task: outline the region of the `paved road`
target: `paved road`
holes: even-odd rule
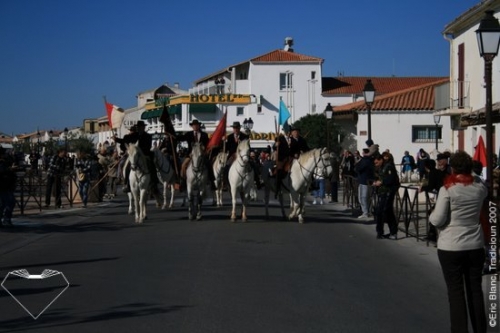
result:
[[[265,221],[262,203],[252,203],[248,223],[229,223],[230,207],[216,208],[204,205],[204,219],[200,222],[188,222],[186,208],[177,207],[170,211],[162,211],[149,205],[148,219],[144,225],[134,225],[132,216],[127,216],[124,201],[101,207],[17,220],[17,228],[0,231],[0,276],[4,277],[8,272],[23,268],[36,275],[46,268],[63,272],[71,284],[68,290],[35,321],[5,292],[0,289],[0,332],[429,332],[448,332],[448,309],[445,287],[436,256],[436,249],[410,238],[396,241],[375,239],[374,225],[369,221],[358,221],[340,204],[307,207],[308,224],[280,222],[277,206],[272,208],[273,220]],[[27,286],[23,291],[23,299],[54,295],[52,288],[32,290]]]

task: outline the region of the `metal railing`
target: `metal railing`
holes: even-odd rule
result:
[[[429,217],[432,204],[431,194],[424,192],[420,192],[420,187],[415,184],[410,184],[406,185],[401,185],[395,197],[394,204],[394,210],[399,230],[405,233],[406,237],[415,237],[417,241],[426,240],[428,246],[429,242],[428,236],[429,232]],[[357,214],[360,210],[360,206],[358,198],[358,183],[356,177],[350,176],[342,176],[343,192],[343,197],[342,204],[352,209],[352,214]],[[370,206],[373,211],[377,206],[378,198],[376,191],[371,191]]]

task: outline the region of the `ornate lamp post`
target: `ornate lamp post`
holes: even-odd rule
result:
[[[368,126],[368,140],[372,140],[371,131],[371,107],[375,97],[375,90],[374,86],[371,81],[371,79],[368,79],[364,87],[363,94],[365,102],[367,106]]]
[[[438,151],[438,147],[439,131],[439,125],[441,116],[439,115],[434,115],[434,122],[436,126],[435,131],[435,150]]]
[[[500,41],[500,25],[498,21],[494,16],[494,11],[486,11],[484,16],[480,23],[479,27],[476,31],[480,56],[484,59],[485,67],[486,99],[485,111],[486,117],[486,138],[487,160],[487,180],[489,187],[489,197],[491,201],[493,198],[493,174],[492,170],[493,166],[493,141],[492,110],[492,62],[494,58],[498,53]]]
[[[326,119],[326,128],[327,136],[326,134],[327,142],[327,147],[330,152],[330,137],[329,139],[330,134],[329,125],[330,119],[332,119],[333,113],[333,109],[330,103],[328,103],[324,111]]]
[[[250,134],[253,128],[254,123],[251,117],[247,119],[245,118],[243,122],[243,127],[246,133],[246,134]]]

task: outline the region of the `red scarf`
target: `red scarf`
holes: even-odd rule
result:
[[[474,178],[470,173],[469,175],[465,174],[451,174],[446,177],[443,184],[445,187],[447,189],[454,185],[458,184],[462,184],[466,186],[470,185],[474,182]]]

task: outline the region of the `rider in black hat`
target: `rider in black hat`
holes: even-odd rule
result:
[[[292,127],[291,129],[291,133],[289,146],[289,150],[290,156],[292,159],[297,158],[299,157],[301,153],[309,151],[310,149],[307,144],[306,140],[300,135],[300,129],[297,127]]]
[[[228,152],[228,156],[227,163],[224,170],[224,179],[226,184],[228,184],[228,177],[229,169],[231,165],[235,158],[235,154],[239,143],[244,140],[248,140],[249,136],[241,132],[241,125],[239,121],[234,121],[232,125],[233,133],[227,136],[225,143],[226,151]]]
[[[196,118],[190,122],[190,126],[192,127],[192,131],[189,131],[183,134],[176,135],[177,141],[184,141],[188,143],[188,154],[191,154],[193,144],[200,142],[205,148],[208,144],[209,140],[208,133],[201,131],[201,124]],[[208,156],[205,156],[205,160],[204,160],[210,182],[210,186],[212,190],[215,190],[215,178],[211,164]],[[181,174],[183,178],[185,178],[185,174],[190,158],[188,157],[184,159],[181,168]]]

